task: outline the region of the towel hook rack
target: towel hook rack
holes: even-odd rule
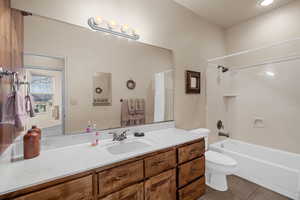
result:
[[[4,76],[13,76],[17,74],[19,73],[17,72],[10,71],[8,70],[4,70],[4,68],[2,67],[0,67],[0,78],[2,78]]]

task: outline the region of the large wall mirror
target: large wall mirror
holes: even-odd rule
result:
[[[33,15],[24,17],[24,68],[30,87],[26,89],[32,96],[35,103],[34,108],[35,116],[27,119],[27,126],[36,125],[43,129],[43,136],[53,136],[83,133],[92,128],[99,130],[148,124],[174,120],[174,83],[173,56],[171,50],[153,46],[97,32],[81,27],[46,18]]]

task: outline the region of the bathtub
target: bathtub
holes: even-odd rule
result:
[[[247,143],[236,140],[230,139],[226,140],[209,145],[209,149],[215,151],[228,155],[235,159],[238,163],[238,171],[234,174],[257,184],[295,200],[300,200],[300,155],[283,151],[265,147]]]

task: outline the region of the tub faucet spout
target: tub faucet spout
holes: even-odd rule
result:
[[[220,131],[218,134],[219,136],[223,136],[229,138],[230,137],[229,133],[225,133]]]

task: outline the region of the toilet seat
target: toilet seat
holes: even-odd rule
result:
[[[233,159],[228,156],[225,155],[217,152],[211,151],[207,151],[205,154],[206,161],[219,165],[226,166],[230,167],[238,165],[237,164],[237,162]]]

